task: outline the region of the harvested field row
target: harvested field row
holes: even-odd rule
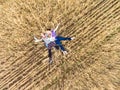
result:
[[[120,16],[120,0],[85,0],[84,2],[80,1],[71,1],[73,0],[67,1],[56,1],[48,0],[44,1],[44,0],[39,1],[37,0],[32,2],[20,0],[14,2],[11,0],[3,4],[2,9],[3,10],[0,14],[1,19],[0,26],[0,30],[5,30],[1,32],[1,41],[0,46],[3,43],[8,43],[9,46],[8,49],[11,55],[8,53],[4,54],[0,54],[2,56],[0,60],[1,64],[0,73],[0,90],[8,90],[6,89],[14,90],[50,90],[95,90],[99,89],[118,90],[119,86],[119,55],[115,55],[114,57],[110,59],[110,55],[114,55],[114,52],[107,52],[108,54],[107,59],[102,53],[104,52],[100,49],[110,42],[105,41],[108,36],[113,34],[116,32],[116,37],[119,37]],[[64,56],[58,51],[53,50],[54,62],[50,67],[48,63],[47,51],[42,44],[39,45],[34,43],[33,38],[33,34],[37,34],[43,31],[48,27],[55,26],[58,22],[62,22],[58,32],[59,35],[75,37],[75,40],[68,42],[62,42],[68,50],[70,55]],[[110,66],[116,68],[111,71],[111,69],[105,69]],[[61,7],[58,12],[55,8],[58,8]],[[13,8],[13,11],[11,12],[8,11]],[[77,5],[72,7],[68,5]],[[59,12],[63,9],[63,13]],[[23,42],[21,37],[23,34]],[[45,7],[40,7],[41,4]],[[5,48],[4,52],[8,50]],[[47,4],[51,4],[48,7]],[[78,7],[80,3],[81,7]],[[12,32],[15,34],[17,35],[13,35]],[[116,38],[112,39],[111,42]],[[13,39],[10,43],[8,42]],[[14,44],[15,48],[12,47]],[[34,10],[35,6],[37,8]],[[18,39],[16,38],[18,34]],[[3,42],[2,40],[7,40]],[[7,34],[7,30],[9,30]],[[37,11],[42,10],[39,12]],[[49,13],[52,12],[52,14]],[[112,43],[115,44],[117,43]]]

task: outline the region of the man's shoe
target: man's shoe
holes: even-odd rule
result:
[[[62,51],[64,55],[65,55],[69,53],[66,51]]]
[[[75,38],[76,37],[72,37],[71,40],[74,40]]]

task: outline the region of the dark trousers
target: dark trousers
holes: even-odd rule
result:
[[[62,44],[61,41],[70,40],[72,39],[68,37],[57,36],[55,42],[60,48],[62,51],[65,51],[65,49]]]
[[[50,44],[53,46],[57,49],[59,49],[59,46],[61,50],[64,51],[65,51],[65,49],[61,42],[61,41],[70,40],[72,39],[68,37],[57,36],[55,41],[56,45],[56,47],[54,44]],[[48,54],[49,60],[52,60],[52,53],[51,48],[52,47],[48,48]]]
[[[52,54],[51,49],[48,49],[48,56],[51,61],[52,58]]]
[[[52,60],[52,50],[51,52],[52,47],[55,47],[56,45],[56,43],[55,42],[51,42],[50,44],[49,42],[47,49],[48,49],[48,53],[49,61]]]

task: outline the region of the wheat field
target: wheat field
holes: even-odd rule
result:
[[[120,88],[120,0],[0,0],[0,90],[119,90]],[[57,34],[62,36],[69,37],[75,37],[75,39],[69,42],[67,41],[63,42],[63,44],[68,51],[68,54],[64,56],[60,51],[53,48],[52,52],[53,54],[53,63],[49,66],[48,59],[48,54],[47,50],[42,42],[35,43],[33,38],[34,34],[37,38],[40,38],[40,33],[47,30],[49,28],[55,28],[58,23],[61,23],[57,31]]]

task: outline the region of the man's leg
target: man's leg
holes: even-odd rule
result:
[[[70,39],[72,38],[68,37],[57,36],[56,39],[57,40],[61,41],[64,40],[72,40]]]
[[[60,45],[59,46],[61,50],[64,55],[68,53],[67,52],[62,44]]]
[[[67,37],[57,36],[55,42],[60,48],[62,50],[63,54],[67,54],[67,52],[63,46],[61,42],[61,41],[68,40],[74,40],[71,38]]]
[[[59,46],[57,45],[55,46],[54,47],[58,50],[59,50]]]
[[[66,51],[62,44],[60,45],[59,46],[62,51]]]
[[[67,40],[71,40],[71,38],[61,37],[62,36],[57,36],[55,40],[55,43],[58,45],[62,45],[61,41]]]

